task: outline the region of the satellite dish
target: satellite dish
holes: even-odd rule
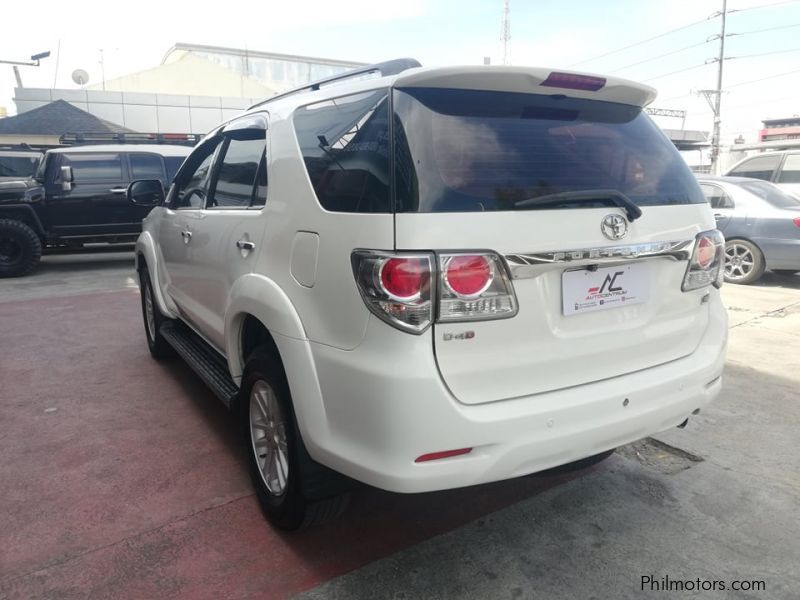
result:
[[[76,84],[81,85],[86,84],[89,80],[89,76],[86,70],[80,69],[75,69],[72,74],[72,79]]]

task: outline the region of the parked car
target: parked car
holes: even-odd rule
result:
[[[728,176],[745,177],[759,179],[773,183],[786,192],[800,198],[800,150],[772,152],[758,154],[746,158],[738,162],[724,174]]]
[[[747,178],[698,176],[702,191],[711,205],[718,228],[726,237],[725,280],[732,283],[749,284],[758,280],[767,268],[779,274],[790,275],[800,271],[800,201],[771,183]]]
[[[187,158],[165,199],[159,181],[134,181],[129,187],[130,201],[152,207],[136,246],[145,334],[152,356],[162,358],[176,351],[241,420],[252,479],[266,517],[280,527],[292,529],[341,511],[341,494],[355,480],[395,492],[412,493],[461,487],[525,475],[590,457],[603,458],[617,446],[683,423],[720,393],[728,320],[719,295],[725,246],[696,180],[676,150],[641,108],[656,97],[653,88],[616,78],[506,66],[422,68],[413,60],[399,60],[358,70],[274,97],[214,129]]]
[[[37,168],[39,162],[42,156],[41,152],[34,150],[11,146],[0,146],[0,182],[6,181],[23,180],[33,176]]]
[[[31,179],[0,182],[0,277],[13,277],[28,274],[39,262],[43,248],[60,247],[77,248],[87,242],[134,242],[141,229],[141,222],[150,209],[130,204],[125,197],[126,187],[131,180],[143,178],[154,179],[166,186],[192,148],[174,145],[97,145],[48,150]]]

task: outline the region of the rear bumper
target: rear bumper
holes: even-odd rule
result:
[[[440,379],[431,350],[430,337],[404,334],[373,319],[363,343],[352,352],[317,344],[310,346],[322,396],[325,424],[300,424],[311,455],[318,461],[353,478],[389,491],[408,493],[455,488],[521,476],[590,456],[678,425],[696,409],[705,407],[720,392],[727,337],[727,316],[717,291],[711,290],[709,327],[693,355],[656,367],[602,381],[516,399],[477,405],[462,405],[454,399]],[[474,448],[469,454],[425,463],[413,462],[422,454],[468,447]]]

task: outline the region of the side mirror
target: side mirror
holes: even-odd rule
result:
[[[63,166],[60,168],[61,180],[61,186],[63,191],[71,191],[73,186],[73,172],[71,166]]]
[[[160,180],[136,180],[129,184],[127,191],[127,197],[130,202],[139,206],[147,206],[151,207],[160,205],[164,203],[165,197],[164,189]]]

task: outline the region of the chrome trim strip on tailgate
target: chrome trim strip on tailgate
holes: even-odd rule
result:
[[[694,240],[654,242],[616,246],[524,254],[509,254],[505,256],[513,279],[521,279],[534,277],[540,274],[549,267],[568,265],[573,266],[585,266],[599,264],[611,264],[646,258],[661,257],[679,261],[690,259]]]

